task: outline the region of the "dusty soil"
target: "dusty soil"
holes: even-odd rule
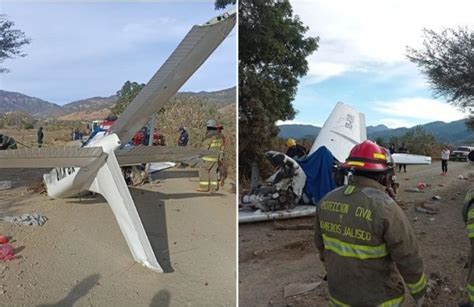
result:
[[[0,133],[2,133],[12,137],[17,141],[18,148],[33,147],[37,147],[37,129],[11,129],[1,129]],[[55,146],[65,145],[70,139],[71,128],[63,128],[61,129],[56,129],[53,131],[45,129],[44,134],[44,147]],[[78,125],[77,128],[82,128],[84,127]]]
[[[148,306],[235,306],[236,251],[235,195],[226,191],[211,194],[195,192],[198,179],[196,170],[169,170],[159,174],[160,182],[130,189],[155,252],[166,273],[156,273],[134,262],[108,204],[100,196],[69,199],[51,200],[44,194],[39,194],[26,188],[41,181],[42,170],[13,170],[3,169],[0,173],[0,180],[14,180],[14,189],[0,191],[0,210],[2,215],[13,215],[27,213],[40,213],[48,217],[46,224],[40,227],[11,225],[0,221],[0,233],[11,237],[18,258],[7,262],[0,262],[0,305],[29,306],[33,305],[54,306]]]
[[[426,275],[433,281],[434,286],[427,296],[424,306],[458,306],[458,302],[467,301],[467,294],[465,290],[465,282],[467,275],[466,264],[468,260],[470,248],[461,216],[462,201],[468,189],[474,185],[474,177],[467,180],[458,180],[458,175],[474,174],[474,168],[466,163],[449,162],[449,176],[440,176],[441,170],[439,161],[430,166],[409,166],[406,173],[397,174],[401,187],[398,196],[407,215],[414,227],[424,262]],[[284,298],[284,287],[291,283],[308,283],[321,281],[325,274],[325,270],[319,259],[317,251],[313,243],[313,230],[276,230],[275,225],[309,225],[314,223],[313,217],[282,221],[239,225],[239,305],[244,306],[327,306],[327,285],[324,281],[318,288],[307,293]],[[439,214],[433,215],[415,212],[413,204],[430,200],[433,195],[440,195],[442,200],[434,201],[436,207],[440,209]],[[420,193],[405,192],[405,189],[416,186],[420,181],[432,185]],[[413,306],[412,298],[406,295],[405,306]]]

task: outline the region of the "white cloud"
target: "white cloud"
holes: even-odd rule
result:
[[[303,83],[310,84],[318,83],[332,77],[340,75],[348,70],[348,67],[345,65],[332,62],[321,62],[308,60],[309,68],[309,73],[303,81]]]
[[[449,122],[465,118],[468,114],[467,112],[463,112],[452,106],[444,102],[438,100],[420,97],[406,97],[390,101],[381,101],[373,103],[373,110],[384,115],[390,116],[390,118],[382,120],[379,122],[387,125],[396,123],[396,121],[404,121],[408,122],[411,119],[415,119],[426,122],[439,121]]]
[[[344,71],[357,71],[389,68],[385,65],[390,66],[409,63],[405,56],[406,46],[420,47],[422,43],[421,28],[428,28],[438,30],[444,27],[457,27],[461,25],[474,26],[472,15],[474,8],[474,2],[470,0],[436,1],[424,0],[413,1],[405,0],[396,0],[328,1],[318,0],[316,1],[292,1],[293,10],[309,28],[308,35],[320,37],[320,48],[309,58],[310,70],[308,79],[317,82],[337,75],[337,71],[342,74],[342,70],[328,69],[328,67],[344,67]]]

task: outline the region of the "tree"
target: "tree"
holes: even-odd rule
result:
[[[111,111],[114,115],[119,116],[138,94],[145,85],[146,84],[141,84],[134,82],[126,81],[122,87],[121,90],[117,91],[118,100],[114,106]]]
[[[223,9],[227,6],[230,5],[234,5],[236,4],[236,0],[216,0],[215,3],[215,8],[218,9]]]
[[[388,147],[385,143],[385,139],[382,137],[376,137],[378,138],[374,138],[376,139],[374,140],[376,144],[378,144],[380,146],[384,147]]]
[[[291,103],[295,96],[298,83],[298,78],[304,76],[308,70],[307,56],[318,48],[318,37],[304,37],[308,29],[303,24],[297,16],[293,16],[292,8],[288,0],[241,0],[239,4],[239,164],[240,174],[245,177],[249,176],[252,162],[258,162],[262,167],[263,157],[263,152],[270,149],[272,141],[278,134],[278,129],[275,124],[277,120],[288,120],[294,118],[295,111]]]
[[[418,50],[410,47],[407,48],[407,56],[409,60],[416,64],[427,77],[436,97],[445,97],[450,103],[463,109],[467,108],[474,107],[474,32],[470,29],[466,27],[459,27],[457,30],[453,29],[445,29],[440,33],[427,29],[423,30],[424,39],[423,48]],[[467,121],[468,126],[474,127],[474,121],[472,118]]]
[[[26,38],[24,32],[20,30],[13,28],[14,24],[12,21],[8,20],[6,15],[0,13],[0,64],[4,62],[6,59],[10,59],[16,57],[23,57],[27,55],[20,50],[22,46],[30,43],[30,38]],[[4,73],[9,72],[8,68],[0,67],[0,73]]]
[[[409,60],[416,64],[427,77],[436,95],[446,97],[451,104],[464,108],[474,106],[474,32],[466,27],[461,27],[457,30],[451,29],[445,29],[440,33],[426,29],[423,30],[424,38],[423,48],[419,50],[408,47],[407,52],[407,56]]]

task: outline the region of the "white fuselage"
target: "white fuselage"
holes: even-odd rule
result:
[[[104,163],[108,154],[113,153],[121,144],[119,139],[116,134],[108,134],[105,132],[100,132],[90,140],[88,142],[84,147],[101,147],[105,155],[90,165],[86,167],[79,168],[75,167],[59,168],[54,168],[48,173],[43,175],[48,195],[52,198],[63,198],[75,196],[82,192],[87,191],[94,180],[97,173],[100,168]]]

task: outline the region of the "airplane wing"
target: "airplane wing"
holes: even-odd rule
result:
[[[159,146],[138,146],[135,147],[117,150],[115,152],[119,165],[122,166],[132,165],[165,161],[176,161],[176,162],[193,159],[205,155],[213,155],[217,153],[214,151],[202,150],[186,148]]]
[[[26,149],[8,150],[0,151],[0,168],[43,168],[66,167],[84,167],[89,165],[105,154],[101,147],[90,147],[86,148],[70,147],[53,147],[51,148],[38,148]]]
[[[431,157],[427,156],[409,154],[401,153],[395,153],[391,155],[394,163],[398,164],[417,165],[430,165],[431,163]]]
[[[114,153],[110,153],[106,162],[99,170],[89,190],[101,194],[107,201],[110,206],[124,237],[135,260],[136,261],[157,272],[163,272],[162,268],[157,260],[135,205],[126,184]]]
[[[345,161],[349,154],[351,149],[356,145],[367,139],[366,130],[365,115],[361,113],[349,106],[341,102],[338,102],[321,129],[310,151],[310,155],[322,146],[326,146],[337,160],[341,162]]]
[[[204,24],[194,26],[167,60],[115,122],[110,129],[111,133],[116,133],[124,145],[128,142],[138,130],[142,128],[149,120],[151,115],[159,111],[179,89],[193,74],[228,35],[236,23],[236,11],[224,13]]]

